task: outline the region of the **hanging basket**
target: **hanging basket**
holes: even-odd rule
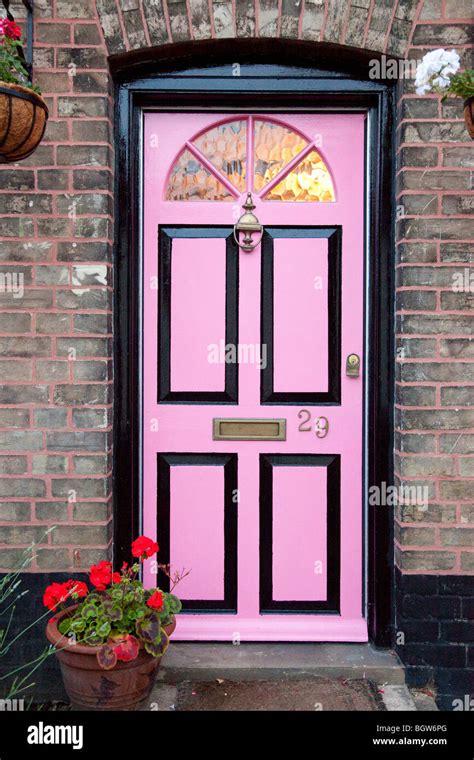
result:
[[[0,162],[8,163],[21,161],[33,153],[43,138],[48,117],[48,109],[42,97],[29,88],[19,85],[0,81]]]
[[[464,101],[464,117],[467,129],[471,138],[474,139],[474,97],[471,97]]]

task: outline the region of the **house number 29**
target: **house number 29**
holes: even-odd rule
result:
[[[298,428],[299,432],[311,432],[312,429],[311,424],[311,414],[309,410],[303,409],[298,412],[298,417],[301,421]],[[329,422],[328,418],[324,416],[321,416],[315,419],[315,433],[318,438],[325,438],[329,430]]]

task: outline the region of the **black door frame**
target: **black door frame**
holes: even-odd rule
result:
[[[367,485],[393,484],[393,384],[395,351],[393,310],[394,294],[394,213],[393,173],[395,105],[392,84],[368,79],[367,54],[341,55],[340,48],[318,45],[319,56],[331,69],[315,67],[315,46],[292,42],[278,44],[279,52],[252,39],[218,45],[214,42],[211,61],[201,45],[167,46],[166,57],[161,50],[110,58],[116,89],[116,204],[114,316],[114,443],[113,470],[114,516],[114,564],[118,567],[129,555],[130,540],[139,534],[141,505],[139,420],[141,415],[139,387],[140,348],[140,200],[141,125],[143,110],[282,110],[362,110],[368,113],[367,154],[370,165],[366,233],[370,281],[366,292],[368,399],[366,440],[367,446]],[[367,608],[370,640],[378,646],[390,646],[393,638],[393,512],[389,507],[368,505],[366,530],[367,552]],[[251,63],[240,62],[239,76],[233,75],[237,51]],[[299,61],[298,68],[285,63],[290,59]],[[310,50],[311,64],[304,64]]]

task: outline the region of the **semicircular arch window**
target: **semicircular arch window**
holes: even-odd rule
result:
[[[314,143],[305,136],[288,125],[261,117],[246,116],[215,124],[186,142],[170,170],[165,191],[165,199],[171,201],[233,201],[246,191],[255,192],[263,201],[310,202],[332,202],[336,200],[333,181],[328,167]]]

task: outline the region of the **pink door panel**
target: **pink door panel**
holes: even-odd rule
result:
[[[362,502],[363,378],[345,375],[346,357],[353,352],[363,358],[364,188],[364,115],[358,114],[221,115],[209,113],[146,113],[144,132],[143,369],[143,531],[160,540],[160,561],[191,572],[176,589],[184,604],[175,635],[177,639],[244,641],[366,641],[368,631],[363,611],[363,513]],[[233,238],[233,225],[240,215],[247,192],[251,192],[256,214],[264,230],[261,243],[250,253],[243,253]],[[214,419],[240,420],[242,434],[236,439],[214,439]],[[270,419],[286,419],[286,436],[268,440],[257,423]],[[166,586],[166,578],[154,575],[150,561],[144,569],[146,584]]]

